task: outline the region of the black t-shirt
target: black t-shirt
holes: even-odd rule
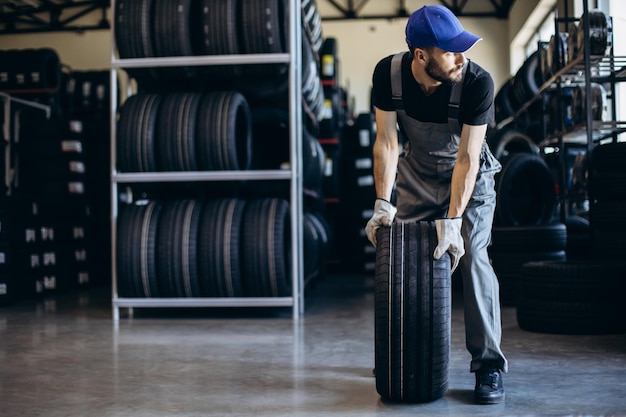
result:
[[[448,123],[447,111],[451,90],[451,84],[443,83],[435,92],[426,96],[411,73],[411,57],[410,53],[405,53],[402,60],[403,93],[404,109],[407,115],[422,122],[441,123]],[[459,124],[477,125],[490,124],[493,119],[493,109],[494,83],[489,73],[474,62],[470,61],[465,76],[459,111]],[[372,104],[384,111],[396,111],[392,102],[391,83],[391,61],[393,55],[384,58],[376,65],[373,76]]]

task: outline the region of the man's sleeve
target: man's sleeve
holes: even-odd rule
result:
[[[463,108],[464,110],[461,115],[461,122],[470,125],[479,125],[490,124],[494,119],[494,84],[491,76],[487,73],[483,73],[469,84],[467,89],[463,92],[463,97],[465,102]]]
[[[395,110],[392,99],[391,92],[391,60],[389,57],[379,61],[375,68],[372,79],[372,105],[385,111],[393,111]]]

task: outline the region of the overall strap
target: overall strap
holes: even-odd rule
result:
[[[448,105],[448,121],[450,128],[454,131],[458,130],[459,109],[463,87],[466,72],[469,65],[469,61],[467,61],[462,70],[461,80],[453,85],[451,91],[450,97]]]
[[[398,53],[392,57],[391,66],[391,87],[392,99],[395,110],[403,110],[404,106],[402,96],[402,60],[406,52],[401,52],[403,53]]]

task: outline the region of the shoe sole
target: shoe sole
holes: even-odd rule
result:
[[[497,404],[503,402],[505,398],[505,397],[504,393],[502,396],[496,397],[486,397],[480,398],[475,396],[474,399],[476,404],[484,405]]]

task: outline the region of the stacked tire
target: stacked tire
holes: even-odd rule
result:
[[[492,243],[489,249],[490,258],[500,284],[501,302],[506,305],[516,305],[520,289],[520,273],[523,264],[530,261],[551,260],[562,260],[566,259],[567,232],[564,224],[554,222],[556,202],[556,194],[552,174],[544,160],[534,153],[516,152],[501,159],[502,169],[496,176],[496,210],[492,235]]]
[[[66,124],[62,120],[52,121],[42,119],[36,124],[37,116],[33,114],[22,114],[18,168],[15,179],[14,200],[16,221],[14,246],[15,260],[13,264],[16,274],[25,277],[20,292],[24,297],[65,291],[93,284],[92,277],[95,269],[92,260],[98,250],[93,232],[93,220],[87,195],[87,183],[85,149],[85,135],[82,129],[82,124],[76,121]]]
[[[376,195],[373,172],[373,145],[375,138],[373,116],[369,113],[361,113],[352,125],[346,126],[341,141],[340,169],[339,173],[340,189],[339,209],[336,214],[336,219],[334,223],[336,227],[338,251],[342,263],[347,271],[358,273],[375,271],[375,249],[365,234],[364,227],[373,214],[372,210]]]
[[[541,99],[535,99],[542,85],[571,62],[580,58],[584,48],[583,20],[586,16],[581,16],[580,20],[569,24],[569,32],[564,32],[553,35],[549,42],[540,43],[537,50],[530,54],[515,74],[501,86],[495,97],[495,119],[500,128],[513,128],[528,136],[537,144],[554,135],[572,131],[576,126],[586,121],[584,103],[584,85],[565,86],[561,89],[543,91]],[[589,28],[590,52],[592,59],[596,61],[607,53],[612,43],[612,19],[599,10],[589,10]],[[593,120],[604,120],[607,93],[601,84],[592,83],[592,103]]]
[[[250,167],[252,152],[252,120],[248,103],[243,95],[234,91],[213,91],[206,93],[187,92],[173,93],[140,93],[129,98],[121,108],[118,124],[118,167],[121,172],[185,171],[210,170],[244,170]]]
[[[625,264],[621,258],[621,248],[625,245],[626,223],[622,218],[626,205],[626,173],[623,166],[626,149],[624,142],[596,145],[591,154],[591,167],[589,184],[591,244],[584,259],[574,259],[562,262],[529,263],[523,266],[521,279],[522,289],[517,311],[518,324],[525,330],[560,334],[606,334],[626,331],[623,318],[626,313],[621,295],[626,288]]]
[[[227,179],[223,181],[129,184],[118,222],[117,269],[119,296],[126,297],[282,297],[291,296],[291,229],[289,201],[292,188],[289,181],[277,180],[236,181]],[[289,63],[263,63],[255,64],[186,65],[129,69],[129,75],[137,81],[137,90],[120,107],[117,128],[117,170],[122,173],[269,170],[292,169],[291,118],[289,112]],[[116,2],[115,41],[119,58],[184,57],[214,55],[285,54],[289,52],[289,8],[286,0],[122,0]],[[310,280],[322,274],[331,233],[319,214],[325,153],[317,140],[324,102],[320,76],[319,53],[322,44],[321,21],[315,0],[302,1],[302,67],[302,108],[303,112],[301,169],[304,194],[304,258],[305,279]]]
[[[590,190],[591,203],[590,208],[590,224],[593,236],[594,257],[608,261],[619,259],[622,255],[621,249],[626,245],[626,222],[624,213],[626,208],[626,169],[624,162],[626,155],[626,142],[621,142],[597,145],[593,150],[591,160],[592,168]]]
[[[285,297],[292,295],[290,214],[288,201],[276,198],[249,199],[231,198],[203,199],[146,200],[123,206],[120,212],[117,229],[117,260],[118,292],[121,297]],[[305,278],[311,279],[321,274],[328,247],[328,230],[318,216],[307,212],[304,217]]]
[[[626,289],[626,263],[619,261],[608,262],[604,260],[569,260],[561,262],[539,262],[525,264],[522,271],[522,288],[517,310],[517,320],[522,329],[537,332],[557,334],[606,334],[626,331],[626,323],[623,319],[626,314],[626,309],[623,302],[623,294]]]

